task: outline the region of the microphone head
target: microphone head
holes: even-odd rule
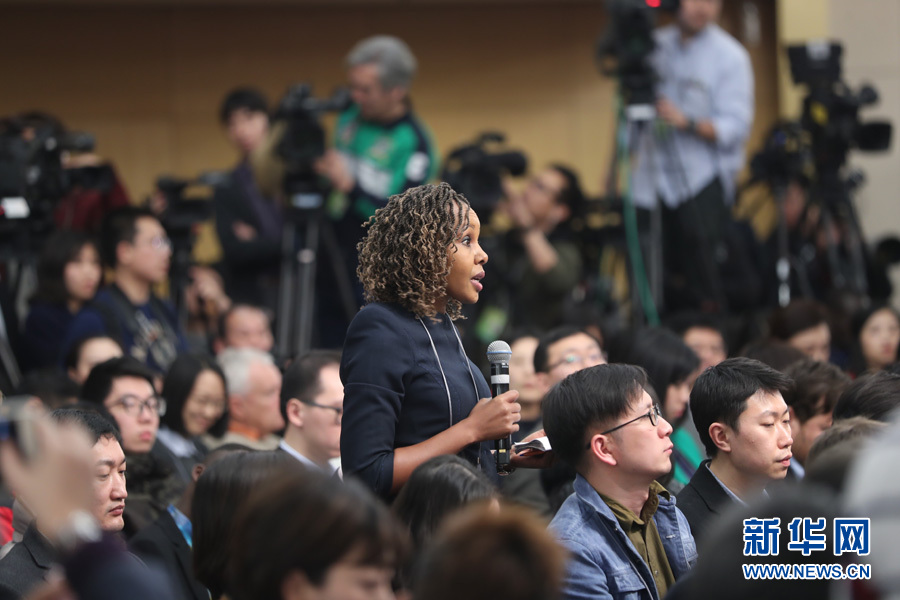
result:
[[[511,348],[507,342],[500,340],[496,340],[489,345],[487,349],[487,358],[489,362],[493,364],[500,363],[508,363],[511,358]]]

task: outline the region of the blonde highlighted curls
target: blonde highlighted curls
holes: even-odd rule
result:
[[[421,185],[391,197],[386,206],[378,210],[367,224],[368,230],[366,237],[358,244],[359,262],[357,274],[363,286],[366,302],[386,302],[397,303],[420,318],[437,316],[436,305],[447,297],[447,280],[452,263],[447,251],[458,237],[469,225],[468,213],[470,206],[468,200],[445,183],[437,185]],[[446,312],[454,320],[461,317],[461,302],[448,298]]]

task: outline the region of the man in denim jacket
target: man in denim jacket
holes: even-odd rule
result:
[[[573,465],[576,471],[575,492],[565,502],[549,527],[571,553],[564,588],[564,599],[658,599],[695,564],[698,555],[686,518],[676,507],[674,499],[655,479],[669,472],[672,443],[669,438],[672,429],[646,391],[647,377],[642,367],[614,364],[591,367],[570,375],[548,393],[544,401],[544,426],[553,447],[561,459]]]

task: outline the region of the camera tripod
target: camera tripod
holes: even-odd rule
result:
[[[314,186],[304,186],[287,193],[289,205],[283,229],[280,285],[279,289],[276,346],[277,353],[283,359],[288,359],[307,351],[312,347],[316,293],[316,275],[321,249],[328,255],[341,305],[349,320],[356,312],[354,293],[346,275],[346,269],[332,225],[324,215],[324,191]]]

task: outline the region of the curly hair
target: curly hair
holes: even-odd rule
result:
[[[366,237],[358,244],[359,262],[357,274],[363,286],[366,302],[391,302],[399,304],[420,318],[437,316],[436,304],[446,297],[448,276],[452,265],[448,252],[454,241],[469,225],[468,213],[470,208],[468,200],[445,183],[435,185],[421,185],[391,197],[385,207],[379,209],[366,225],[368,229]],[[446,313],[455,320],[461,317],[461,303],[454,299],[448,299]]]

